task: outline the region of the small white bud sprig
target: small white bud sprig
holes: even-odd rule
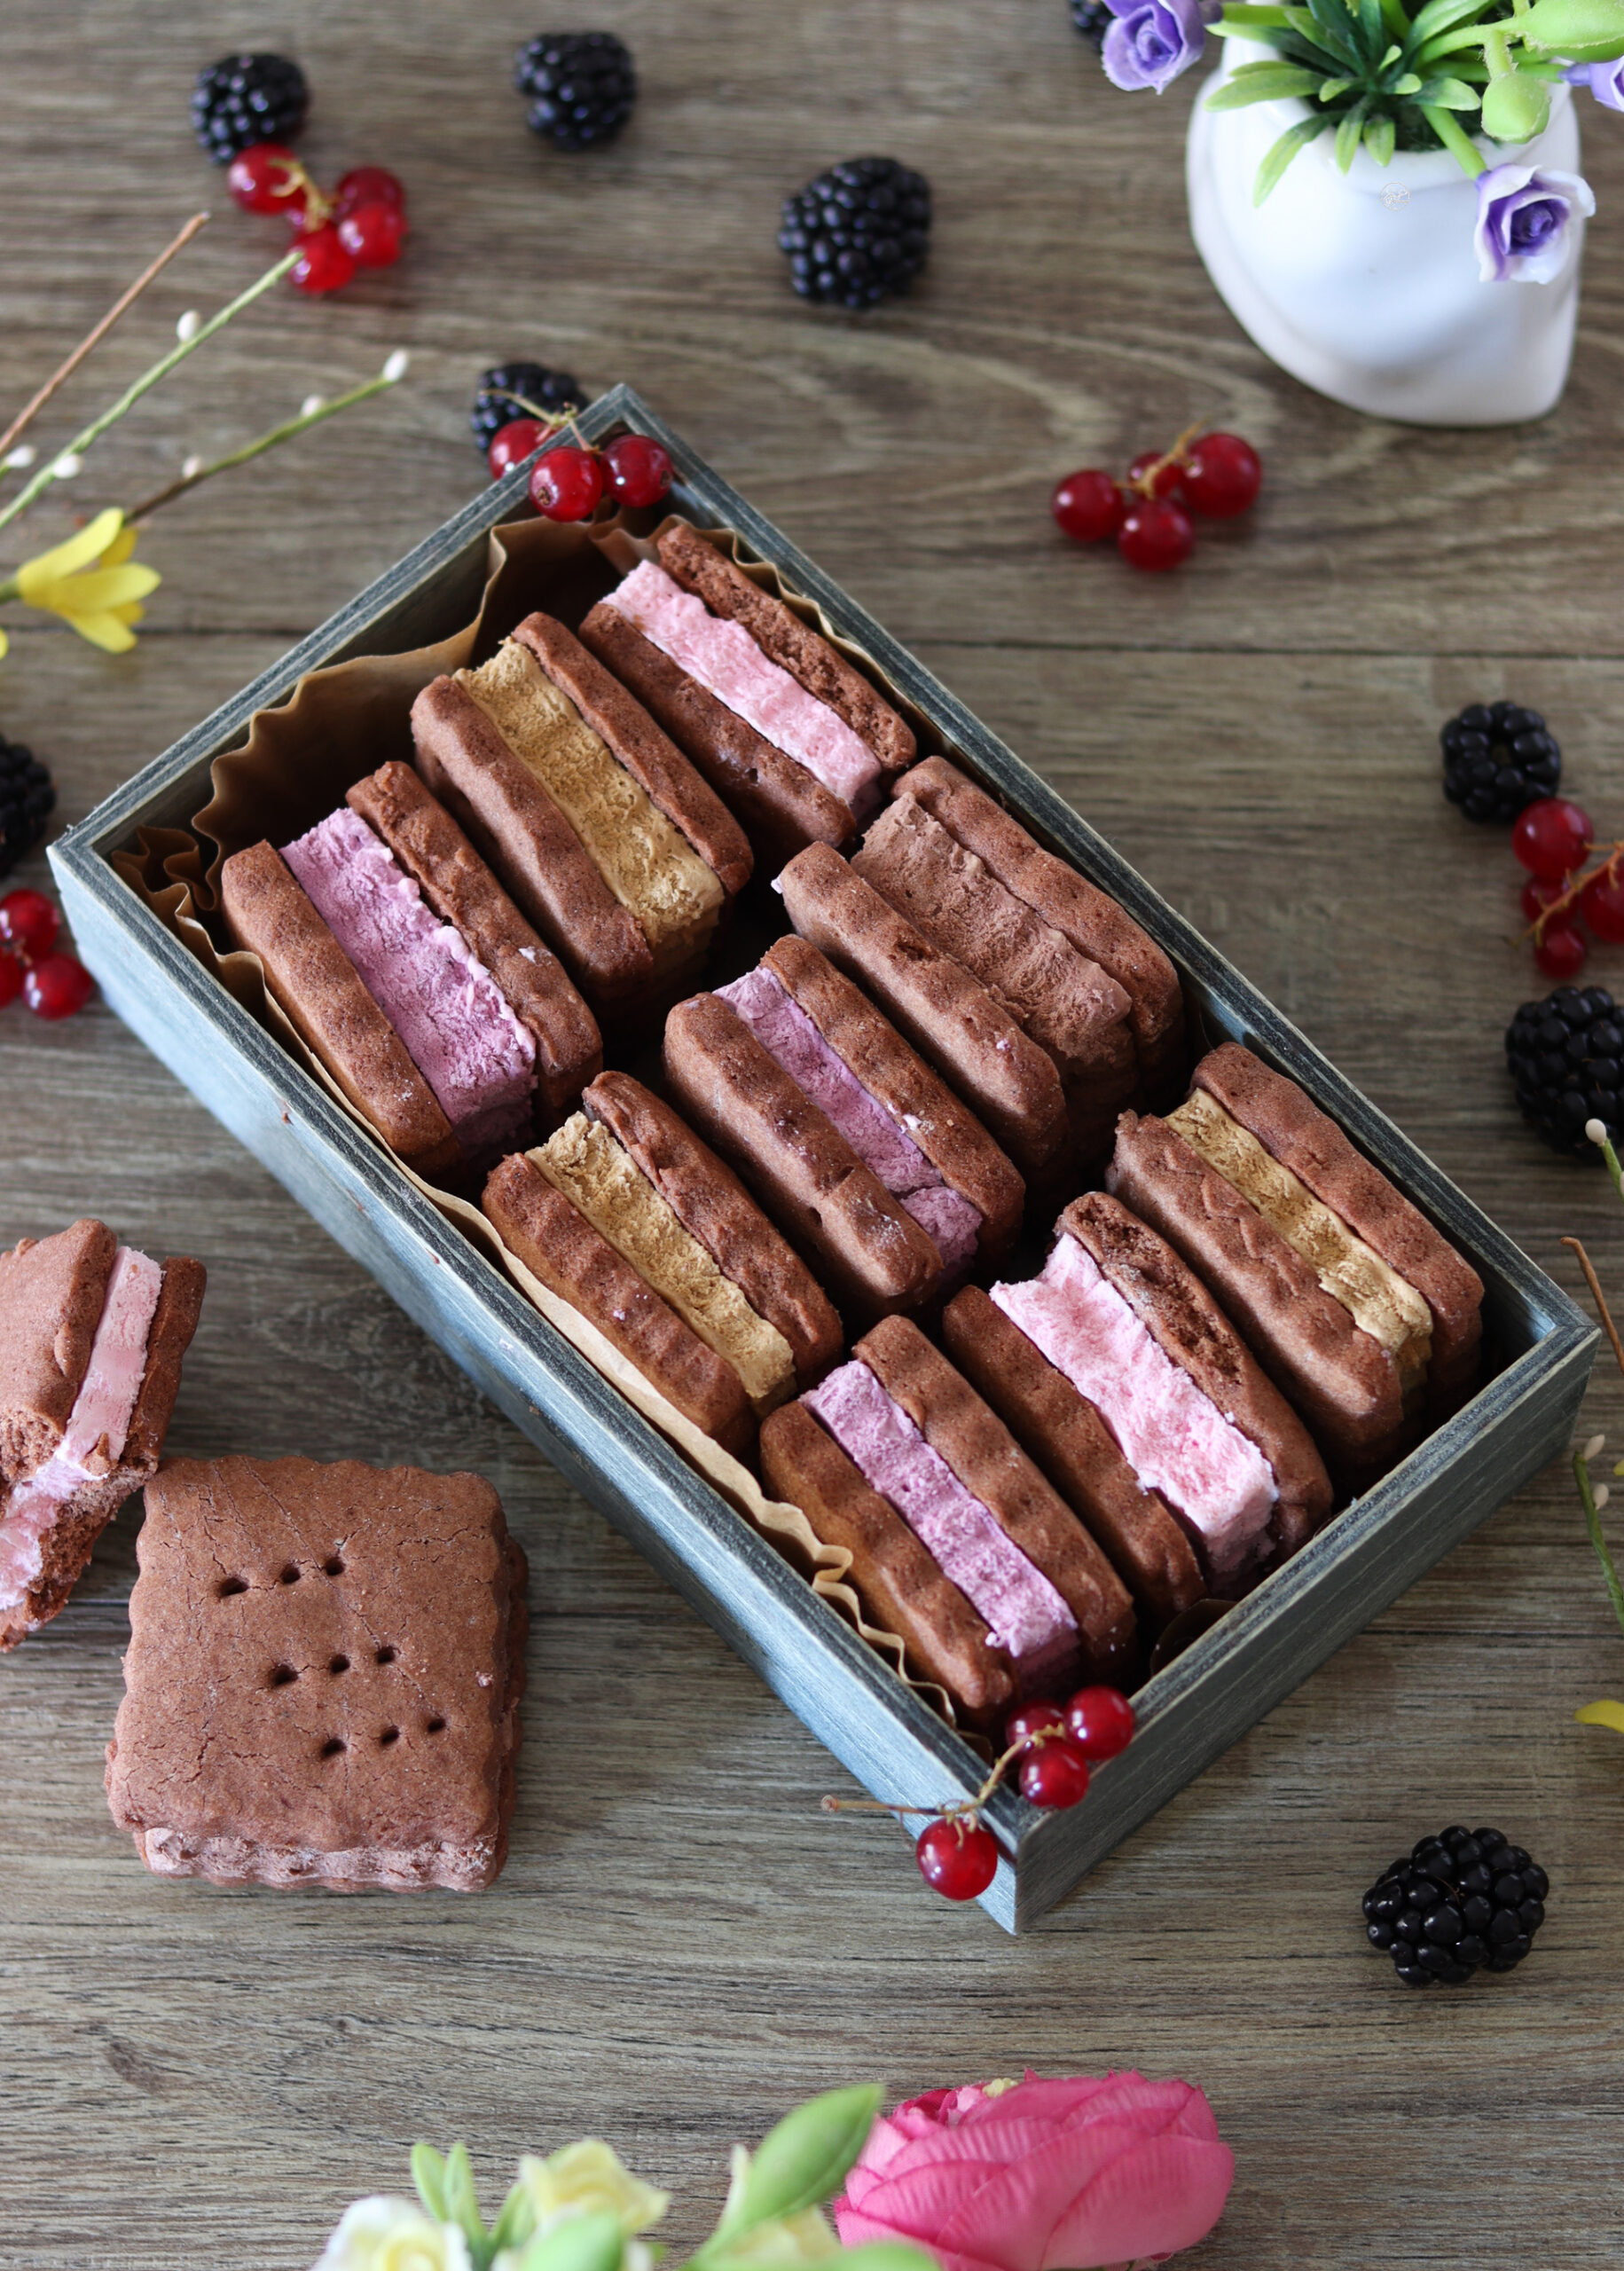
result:
[[[1599,1563],[1620,1630],[1624,1633],[1624,1586],[1604,1532],[1600,1518],[1611,1501],[1609,1485],[1591,1483],[1590,1465],[1605,1452],[1605,1435],[1596,1432],[1573,1452],[1573,1466],[1592,1548]],[[1578,1259],[1620,1371],[1624,1375],[1624,1349],[1590,1258],[1581,1240],[1565,1236],[1561,1241]],[[1586,1122],[1585,1136],[1601,1151],[1615,1191],[1624,1202],[1624,1174],[1606,1127],[1598,1118]],[[1583,1706],[1574,1716],[1581,1723],[1604,1725],[1624,1734],[1624,1702],[1605,1699]],[[1624,1459],[1612,1468],[1614,1478],[1624,1478]]]
[[[196,338],[201,321],[200,312],[196,310],[188,310],[183,313],[177,322],[176,334],[177,340],[184,343],[189,343]]]

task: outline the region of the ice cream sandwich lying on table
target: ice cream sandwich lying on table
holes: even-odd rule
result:
[[[907,1040],[978,1117],[1026,1179],[1047,1181],[1065,1167],[1071,1136],[1065,1095],[1055,1061],[1026,1033],[1005,1002],[954,958],[942,952],[830,847],[816,844],[795,857],[776,881],[795,930],[873,999]]]
[[[1136,1093],[1177,1090],[1183,1071],[1183,1003],[1176,973],[1165,955],[1117,904],[1042,847],[990,798],[944,760],[934,758],[906,774],[852,860],[852,868],[944,954],[959,962],[1008,1006],[1027,1034],[1051,1057],[1064,1089],[1075,1155],[1084,1162],[1104,1156],[1118,1111]]]
[[[455,816],[600,1013],[646,1013],[653,1000],[689,984],[702,965],[724,911],[750,876],[753,857],[742,829],[705,781],[632,695],[560,623],[538,612],[526,618],[485,664],[435,680],[419,695],[411,714],[419,771]]]
[[[853,1557],[849,1578],[870,1619],[904,1639],[912,1670],[947,1689],[961,1717],[988,1725],[1018,1698],[1064,1693],[1083,1680],[1123,1683],[1132,1669],[1137,1643],[1131,1599],[1103,1555],[992,1410],[910,1320],[892,1316],[874,1329],[816,1389],[772,1415],[761,1432],[762,1468],[770,1490],[800,1506],[822,1543],[845,1547]]]
[[[696,1128],[734,1165],[769,1213],[852,1314],[864,1319],[922,1306],[977,1265],[993,1265],[1015,1240],[1025,1191],[1017,1172],[985,1130],[864,994],[803,938],[778,939],[756,969],[720,989],[679,1004],[667,1018],[663,1065],[671,1095]]]
[[[686,523],[671,522],[657,538],[658,562],[644,562],[589,614],[580,631],[583,642],[639,699],[740,818],[757,851],[774,868],[810,841],[844,845],[881,800],[883,780],[913,762],[915,737],[899,715],[829,642]]]
[[[818,1284],[728,1169],[666,1104],[627,1074],[610,1071],[586,1088],[582,1107],[542,1147],[506,1159],[486,1182],[482,1206],[508,1247],[537,1278],[581,1313],[697,1427],[741,1458],[753,1450],[758,1418],[822,1376],[843,1346],[840,1321]]]
[[[124,1500],[155,1473],[177,1391],[183,1358],[196,1329],[205,1285],[205,1269],[197,1261],[170,1256],[161,1264],[121,1244],[104,1223],[85,1218],[54,1235],[0,1254],[0,1649],[9,1648],[56,1615],[90,1560],[95,1542]]]
[[[265,842],[232,855],[221,870],[221,907],[232,942],[259,955],[271,993],[349,1097],[404,1163],[428,1178],[481,1165],[554,1122],[602,1065],[598,1025],[565,970],[509,899],[453,820],[408,767],[393,762],[351,788],[346,805],[279,853]]]
[[[1124,1115],[1107,1182],[1204,1276],[1262,1365],[1303,1413],[1334,1467],[1354,1478],[1388,1465],[1419,1431],[1426,1408],[1458,1400],[1471,1386],[1480,1356],[1482,1285],[1475,1272],[1297,1086],[1236,1044],[1225,1044],[1198,1064],[1189,1099],[1163,1120]]]
[[[1303,1423],[1259,1367],[1205,1285],[1163,1238],[1112,1196],[1090,1192],[1065,1207],[1045,1269],[1033,1280],[993,1285],[991,1301],[1102,1418],[1141,1485],[1175,1514],[1198,1556],[1210,1591],[1228,1598],[1307,1540],[1330,1513],[1333,1491],[1323,1463]],[[1022,1398],[1000,1387],[993,1400],[1020,1432]]]

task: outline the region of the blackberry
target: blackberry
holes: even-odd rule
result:
[[[47,767],[24,745],[11,743],[0,733],[0,878],[7,875],[40,844],[44,836],[47,819],[56,804],[56,793]]]
[[[1528,803],[1557,794],[1562,769],[1559,748],[1539,712],[1502,700],[1489,705],[1471,704],[1440,728],[1444,762],[1444,795],[1474,821],[1510,824]]]
[[[1601,1120],[1616,1148],[1624,1131],[1624,1018],[1605,989],[1561,987],[1542,1001],[1525,1003],[1517,1012],[1505,1035],[1508,1064],[1523,1117],[1553,1149],[1578,1156],[1600,1157],[1583,1132],[1590,1120]]]
[[[532,131],[569,152],[604,145],[616,138],[632,113],[637,90],[632,57],[624,43],[611,32],[542,34],[519,51],[514,80],[518,91],[531,97],[527,122]]]
[[[1102,50],[1106,31],[1115,18],[1113,10],[1102,0],[1070,0],[1071,19],[1077,31],[1097,51]]]
[[[1409,1855],[1394,1861],[1363,1898],[1368,1938],[1373,1946],[1392,1955],[1399,1977],[1410,1986],[1464,1984],[1476,1970],[1508,1971],[1523,1960],[1542,1920],[1549,1880],[1523,1849],[1512,1845],[1496,1829],[1454,1827],[1417,1843]]]
[[[837,163],[785,200],[777,244],[788,257],[796,293],[812,301],[861,309],[904,293],[925,264],[931,216],[931,193],[925,177],[890,158],[870,157]]]
[[[225,57],[199,74],[191,101],[192,121],[200,145],[216,164],[226,164],[242,150],[266,142],[286,143],[302,128],[309,106],[309,90],[304,75],[297,63],[275,54],[242,54]]]
[[[517,396],[547,412],[557,413],[582,407],[588,397],[574,376],[528,360],[515,360],[482,372],[470,414],[470,422],[478,450],[483,457],[495,436],[505,425],[531,414],[511,397]]]

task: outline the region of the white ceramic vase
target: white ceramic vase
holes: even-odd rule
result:
[[[1554,407],[1566,381],[1576,322],[1583,221],[1573,216],[1567,263],[1549,284],[1480,281],[1473,238],[1478,190],[1447,151],[1397,153],[1385,169],[1361,146],[1345,177],[1336,165],[1330,130],[1299,152],[1262,206],[1253,205],[1253,179],[1267,149],[1309,106],[1290,99],[1213,114],[1205,95],[1241,63],[1272,56],[1272,51],[1226,39],[1223,67],[1196,98],[1186,148],[1192,236],[1218,291],[1254,342],[1280,366],[1328,397],[1366,413],[1426,425],[1486,426],[1538,418]],[[1545,132],[1519,148],[1480,143],[1489,163],[1534,163],[1571,172],[1579,170],[1579,135],[1570,87],[1557,85]]]

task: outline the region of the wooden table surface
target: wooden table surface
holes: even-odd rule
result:
[[[104,659],[54,623],[7,609],[0,727],[48,756],[70,822],[443,519],[482,478],[465,424],[475,373],[504,355],[539,355],[598,386],[625,378],[1064,793],[1565,1285],[1579,1282],[1557,1238],[1578,1231],[1622,1294],[1620,1217],[1601,1175],[1544,1153],[1516,1118],[1501,1059],[1509,1014],[1535,991],[1504,834],[1470,827],[1440,798],[1436,728],[1463,701],[1510,694],[1545,710],[1603,833],[1624,832],[1624,626],[1618,613],[1624,127],[1582,106],[1597,203],[1571,389],[1544,424],[1485,434],[1396,428],[1329,405],[1266,364],[1213,295],[1187,238],[1181,161],[1191,81],[1160,99],[1111,91],[1056,0],[606,0],[580,13],[631,40],[644,87],[632,128],[612,152],[572,161],[534,143],[507,77],[530,10],[284,0],[277,11],[75,0],[8,14],[0,92],[0,413],[20,402],[194,207],[217,216],[44,423],[50,445],[279,250],[275,224],[235,211],[187,130],[193,71],[236,43],[296,53],[317,94],[303,152],[318,172],[383,161],[408,184],[414,232],[404,263],[325,303],[279,291],[152,397],[93,456],[71,506],[126,501],[410,348],[406,388],[160,515],[141,546],[165,578],[133,656]],[[479,1468],[496,1482],[532,1562],[530,1685],[511,1862],[482,1898],[237,1895],[146,1877],[105,1811],[101,1760],[117,1705],[137,1510],[127,1508],[61,1618],[0,1666],[0,2264],[52,2271],[296,2271],[354,2194],[404,2186],[412,2139],[466,2137],[492,2199],[519,2152],[597,2133],[678,2197],[671,2236],[695,2242],[719,2203],[728,2149],[812,2089],[874,2075],[895,2093],[995,2073],[1138,2068],[1199,2080],[1238,2157],[1231,2205],[1190,2271],[1618,2266],[1624,2219],[1624,1745],[1572,1712],[1624,1685],[1624,1655],[1562,1466],[1525,1491],[1019,1941],[925,1893],[895,1832],[818,1811],[846,1779],[815,1742],[103,1008],[57,1027],[0,1013],[0,1240],[99,1213],[134,1244],[204,1257],[211,1287],[169,1440],[173,1453],[291,1452]],[[1362,1944],[1358,1897],[1395,1849],[1455,1819],[1499,1823],[1549,1868],[1549,1919],[1525,1969],[1455,1995],[1410,1996]],[[1246,432],[1267,460],[1264,502],[1165,579],[1060,542],[1044,505],[1060,472],[1126,459],[1201,416]],[[773,243],[779,198],[828,161],[874,149],[922,167],[938,199],[931,265],[912,300],[860,320],[796,303]],[[0,539],[9,563],[67,532],[51,507]],[[1619,1381],[1598,1371],[1589,1425],[1624,1420]]]

